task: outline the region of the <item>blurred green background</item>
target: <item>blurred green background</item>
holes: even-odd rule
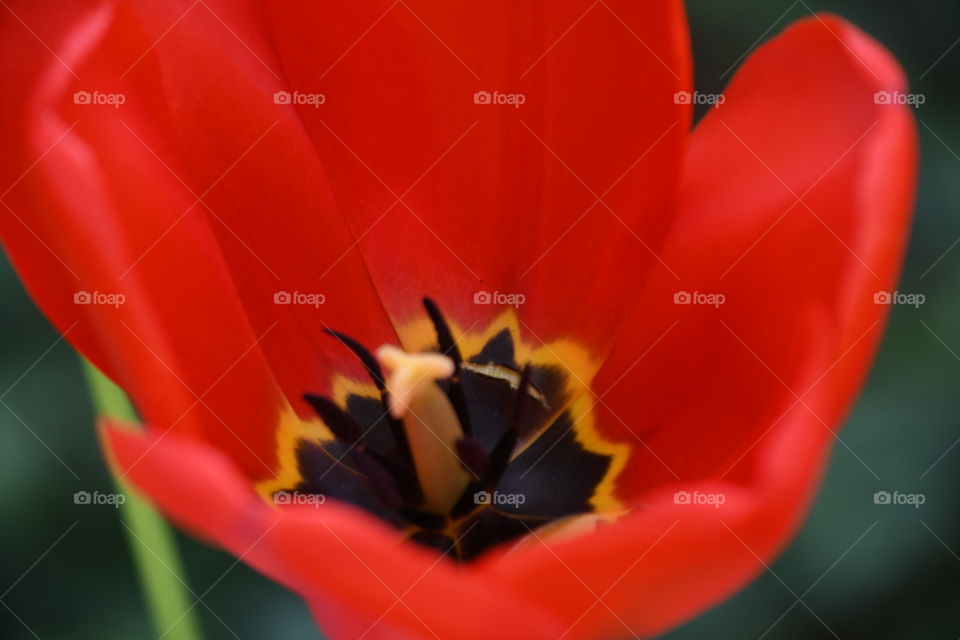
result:
[[[667,636],[671,640],[714,638],[780,639],[954,639],[960,636],[960,446],[953,448],[960,436],[960,298],[956,291],[960,276],[960,174],[960,127],[954,113],[960,111],[960,2],[933,0],[913,4],[871,1],[699,0],[689,3],[699,91],[720,92],[730,77],[723,74],[758,42],[812,11],[833,11],[851,20],[891,49],[906,69],[914,91],[927,97],[917,112],[923,155],[916,222],[900,290],[925,294],[927,302],[918,309],[897,305],[871,377],[841,435],[850,450],[837,446],[822,490],[803,532],[771,569],[738,596]],[[0,484],[0,605],[0,637],[14,639],[155,638],[130,557],[125,532],[113,506],[75,506],[72,495],[78,490],[109,492],[113,489],[95,441],[90,404],[77,357],[31,304],[6,261],[0,264]],[[208,639],[233,638],[305,639],[318,636],[303,603],[226,555],[179,535],[191,586],[204,600],[195,607]],[[922,507],[874,505],[873,494],[881,490],[924,494]]]

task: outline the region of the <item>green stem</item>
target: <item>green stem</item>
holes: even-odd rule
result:
[[[202,636],[193,597],[188,586],[172,529],[151,505],[131,492],[117,479],[117,488],[126,498],[121,511],[129,542],[157,635],[169,640],[201,640]],[[97,414],[132,422],[137,421],[137,417],[124,392],[85,360],[84,368]]]

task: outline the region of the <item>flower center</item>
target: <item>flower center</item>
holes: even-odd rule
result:
[[[521,343],[515,324],[479,336],[453,331],[435,304],[427,298],[424,303],[433,334],[433,344],[423,351],[409,353],[394,346],[382,346],[374,353],[342,333],[330,332],[361,360],[373,384],[367,387],[353,380],[331,397],[309,394],[304,395],[330,433],[325,437],[298,436],[294,443],[298,482],[271,485],[271,489],[349,501],[397,527],[408,539],[443,551],[458,560],[470,560],[492,546],[520,539],[535,532],[537,538],[592,530],[600,520],[615,518],[623,508],[613,494],[613,485],[628,453],[625,446],[602,439],[593,427],[592,402],[584,384],[550,347],[537,353]]]

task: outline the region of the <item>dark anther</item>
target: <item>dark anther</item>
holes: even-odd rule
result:
[[[338,440],[348,445],[355,445],[362,439],[363,434],[357,423],[335,403],[326,397],[312,394],[304,394],[304,398],[312,407]]]
[[[390,505],[396,507],[403,503],[401,492],[413,501],[418,500],[419,489],[413,485],[417,482],[410,472],[399,465],[376,452],[366,449],[363,440],[364,434],[353,418],[329,398],[313,394],[304,394],[304,399],[308,402],[331,431],[336,439],[348,447],[350,457],[358,471],[366,477],[377,494]]]
[[[381,403],[384,412],[383,416],[388,422],[391,434],[403,458],[410,459],[411,455],[408,439],[402,423],[390,414],[389,397],[382,369],[378,361],[363,345],[346,335],[331,329],[325,329],[326,333],[334,337],[350,349],[359,359],[367,371],[381,395]]]
[[[396,486],[394,478],[376,457],[360,449],[351,450],[350,456],[356,468],[364,477],[383,502],[389,507],[396,509],[403,505],[404,500]]]
[[[451,379],[447,395],[459,419],[463,433],[469,436],[472,432],[471,423],[466,398],[460,380],[462,358],[449,326],[439,308],[432,299],[425,297],[422,301],[436,332],[440,353],[451,358],[454,364],[454,374]]]
[[[460,439],[456,443],[456,452],[462,466],[477,479],[483,478],[487,472],[489,465],[489,457],[482,444],[472,437],[465,437]]]
[[[482,480],[482,485],[488,489],[496,487],[506,468],[519,438],[519,429],[529,397],[529,393],[531,382],[531,368],[528,363],[522,371],[516,394],[512,419],[507,429],[491,453],[488,469]]]
[[[325,329],[325,332],[337,339],[350,349],[360,360],[373,380],[379,391],[383,394],[386,390],[385,379],[379,363],[373,355],[360,343],[346,335],[331,329]]]
[[[442,354],[446,355],[452,359],[458,372],[462,361],[462,357],[446,321],[435,302],[426,296],[423,300],[423,304],[434,327],[437,335],[439,349]]]

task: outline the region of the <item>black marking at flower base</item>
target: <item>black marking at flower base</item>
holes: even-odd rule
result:
[[[570,516],[594,513],[591,500],[611,466],[612,456],[586,449],[577,439],[564,370],[558,366],[518,364],[512,334],[506,329],[495,335],[475,354],[463,360],[439,310],[428,300],[425,305],[436,329],[439,341],[457,365],[455,376],[438,384],[446,391],[462,425],[470,425],[459,448],[464,466],[472,471],[486,471],[469,484],[458,502],[445,514],[426,513],[422,508],[423,497],[406,441],[398,436],[396,422],[386,413],[384,399],[351,394],[342,407],[325,398],[305,395],[336,437],[325,441],[301,439],[295,452],[303,482],[288,490],[351,502],[398,528],[411,540],[450,554],[455,559],[468,562],[492,546],[518,539],[539,527]],[[373,356],[353,340],[344,343],[368,364]],[[383,394],[382,380],[374,380]],[[367,367],[374,377],[382,374]]]

